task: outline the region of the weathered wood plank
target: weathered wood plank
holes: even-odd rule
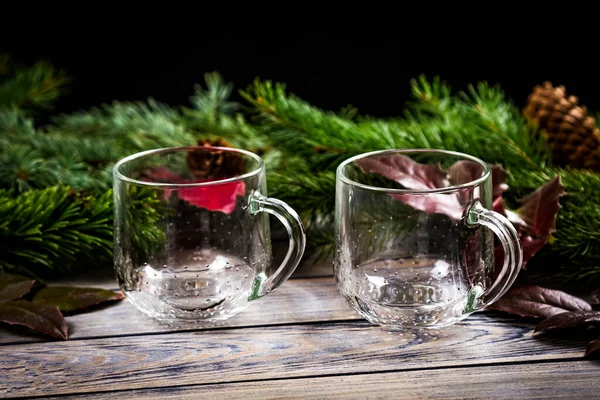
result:
[[[332,321],[362,319],[359,315],[350,308],[340,294],[332,278],[316,278],[312,279],[295,279],[289,281],[268,295],[252,303],[246,310],[229,320],[220,323],[219,327],[233,327],[282,324],[287,323],[301,323],[321,321]],[[195,329],[202,329],[202,327],[179,326],[167,326],[145,316],[126,300],[100,310],[68,317],[70,339],[104,336],[110,336],[177,331]],[[0,331],[0,346],[17,342],[53,341],[52,339],[20,330],[16,334],[14,329],[2,327]],[[208,326],[203,329],[212,328]]]
[[[266,399],[325,398],[332,399],[363,398],[412,398],[445,399],[451,398],[470,399],[540,398],[585,399],[597,398],[599,394],[597,386],[600,364],[590,361],[574,361],[568,362],[463,368],[456,368],[353,375],[254,382],[191,386],[148,390],[135,390],[116,393],[112,392],[87,395],[83,398],[91,400],[112,399],[183,399],[210,398],[215,400],[222,399]],[[67,396],[60,399],[72,398]]]
[[[505,362],[524,362],[534,360],[576,359],[582,356],[586,343],[576,346],[572,341],[532,337],[533,325],[499,320],[480,315],[434,335],[394,332],[359,321],[348,323],[295,325],[176,333],[165,335],[150,335],[3,346],[0,355],[0,396],[25,396],[164,387],[175,385],[204,384],[314,376],[344,373],[363,373],[421,368],[467,366]],[[469,384],[475,377],[467,374],[453,377],[462,384]],[[126,319],[115,324],[128,324]]]

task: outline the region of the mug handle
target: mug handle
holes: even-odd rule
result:
[[[275,198],[266,197],[258,192],[256,192],[250,196],[249,212],[254,215],[260,212],[265,212],[276,216],[286,229],[289,236],[289,245],[287,253],[279,268],[270,277],[266,277],[264,273],[258,276],[254,281],[249,300],[254,300],[264,296],[284,283],[294,271],[298,265],[304,253],[306,242],[306,237],[304,227],[298,214],[286,203]]]
[[[481,225],[490,229],[499,239],[504,251],[504,260],[502,268],[494,283],[485,291],[479,286],[471,291],[466,312],[473,312],[478,311],[492,304],[505,294],[517,278],[522,264],[523,254],[517,231],[509,220],[501,214],[492,210],[487,209],[477,200],[470,208],[467,214],[467,224],[472,226],[477,225]]]

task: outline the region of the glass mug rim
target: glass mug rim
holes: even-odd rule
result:
[[[172,147],[152,149],[136,153],[123,158],[116,163],[113,168],[113,173],[114,177],[124,182],[137,185],[150,187],[171,188],[202,187],[214,186],[227,183],[243,181],[259,174],[264,168],[264,162],[262,158],[256,154],[249,151],[230,147],[208,146],[181,146],[179,147]],[[250,157],[257,162],[257,167],[254,169],[241,175],[229,178],[212,180],[213,181],[186,183],[177,183],[149,181],[138,180],[125,175],[119,170],[122,166],[132,161],[149,156],[153,156],[158,154],[173,153],[191,150],[222,151],[233,152],[243,154]]]
[[[431,194],[452,192],[458,190],[475,187],[481,184],[490,178],[491,172],[489,165],[482,160],[478,158],[464,153],[440,149],[385,149],[359,154],[343,161],[336,169],[336,177],[345,184],[367,191],[397,194]],[[408,155],[417,153],[428,153],[453,156],[478,163],[483,167],[483,173],[481,177],[466,183],[441,188],[425,189],[411,189],[389,188],[374,186],[360,183],[347,177],[343,171],[346,166],[358,160],[378,155],[395,154],[401,154]]]

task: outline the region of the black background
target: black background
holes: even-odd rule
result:
[[[248,34],[184,36],[150,37],[130,34],[114,36],[78,37],[77,32],[57,37],[48,32],[31,41],[5,38],[3,51],[11,54],[16,61],[27,64],[45,58],[73,78],[68,92],[57,104],[54,112],[68,112],[118,100],[143,100],[149,97],[174,105],[187,103],[195,83],[203,83],[203,73],[217,71],[238,90],[246,87],[256,77],[286,83],[289,91],[322,108],[335,111],[351,103],[364,114],[383,117],[400,114],[404,103],[410,96],[410,80],[423,73],[430,77],[437,75],[456,89],[466,89],[468,84],[484,80],[501,86],[510,98],[521,108],[534,86],[547,80],[556,85],[565,85],[569,94],[577,95],[581,102],[594,111],[600,111],[600,83],[597,78],[599,66],[594,60],[595,36],[561,41],[560,35],[540,36],[535,32],[481,39],[477,30],[444,35],[437,32],[434,40],[414,40],[405,34],[320,36],[314,35],[272,35]]]

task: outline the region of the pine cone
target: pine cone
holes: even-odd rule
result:
[[[244,157],[238,153],[219,150],[204,151],[204,150],[189,151],[185,159],[188,167],[198,179],[221,179],[233,177],[244,173],[246,167]],[[204,147],[232,147],[229,142],[221,138],[217,138],[213,140],[207,139],[198,139],[197,146]]]
[[[561,86],[554,88],[550,82],[546,82],[542,85],[536,86],[528,98],[527,103],[523,111],[524,116],[534,122],[544,131],[549,142],[552,147],[554,161],[557,165],[589,169],[600,171],[600,130],[596,127],[594,117],[590,116],[585,106],[578,105],[578,99],[574,96],[567,97],[565,88]]]

